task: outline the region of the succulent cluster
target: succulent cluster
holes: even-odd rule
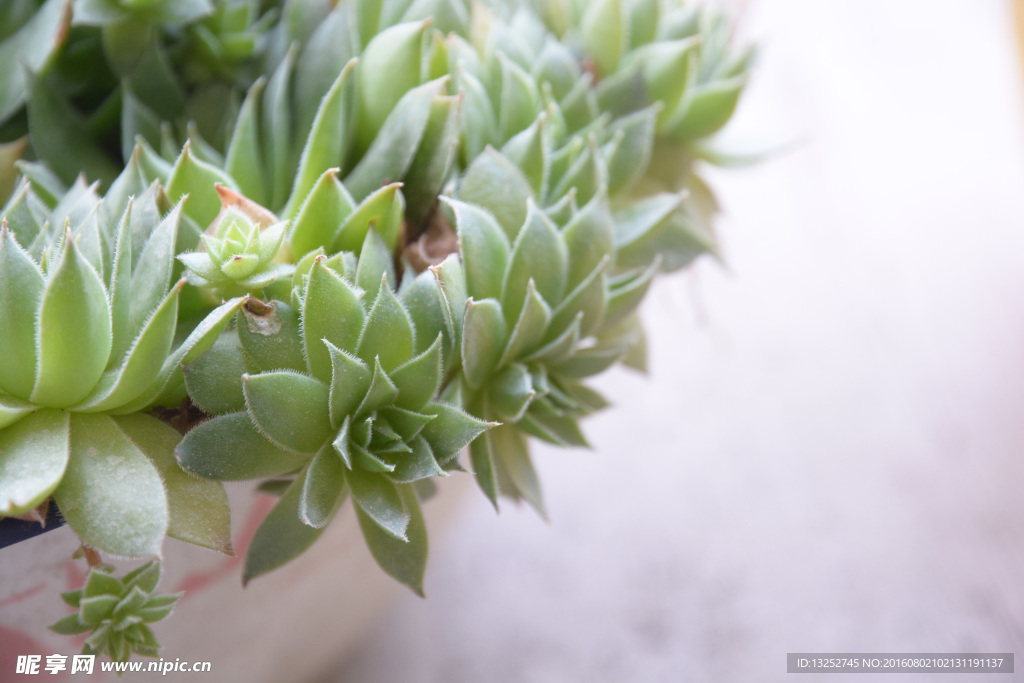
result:
[[[147,0],[18,0],[0,7],[0,63],[26,65],[0,78],[0,194],[6,195],[0,245],[0,517],[25,514],[51,496],[86,545],[117,556],[155,556],[165,534],[230,552],[221,481],[258,479],[281,497],[248,546],[244,581],[281,566],[307,549],[350,497],[368,546],[384,570],[420,594],[428,544],[420,504],[435,480],[468,466],[493,504],[503,495],[545,509],[527,438],[565,446],[586,446],[578,420],[608,405],[585,381],[617,363],[645,370],[644,334],[636,310],[656,275],[718,250],[711,223],[715,200],[694,169],[698,160],[715,160],[708,138],[728,121],[746,82],[752,52],[732,52],[729,23],[719,13],[675,0]],[[96,628],[87,646],[119,658],[155,647],[144,613],[159,570],[148,568],[118,581],[95,571],[63,630]],[[184,437],[160,420],[183,403],[201,418],[178,423]]]
[[[123,662],[128,660],[133,653],[157,658],[160,645],[148,624],[161,620],[170,614],[175,603],[183,594],[153,594],[161,576],[161,564],[151,561],[119,578],[114,577],[106,569],[91,568],[83,588],[61,594],[65,603],[77,611],[49,626],[54,632],[65,635],[89,634],[83,645],[82,654],[106,654],[114,661]]]

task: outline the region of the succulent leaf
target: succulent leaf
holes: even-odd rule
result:
[[[223,487],[214,482],[190,476],[180,468],[174,457],[174,450],[181,440],[181,435],[172,428],[148,415],[136,414],[113,418],[117,425],[158,470],[166,491],[169,517],[167,535],[173,538],[228,554],[233,554],[230,536],[230,516],[227,497]],[[155,577],[150,577],[154,584],[143,588],[151,592],[155,586]]]
[[[355,353],[366,314],[359,296],[350,284],[326,267],[323,257],[319,257],[312,267],[302,306],[302,330],[304,347],[310,372],[319,379],[326,381],[331,377],[331,364],[330,355],[322,340],[330,341],[337,349]]]
[[[330,248],[343,239],[342,228],[357,206],[348,191],[337,178],[338,168],[328,168],[321,175],[296,211],[296,215],[290,226],[288,238],[293,254],[300,256],[310,253],[319,247]]]
[[[532,280],[538,293],[546,301],[559,301],[564,294],[568,281],[568,251],[564,240],[550,220],[531,203],[526,220],[514,243],[509,264],[502,287],[502,306],[507,323],[512,326],[518,318],[527,294],[528,283]]]
[[[312,459],[306,472],[298,505],[298,516],[303,523],[314,528],[322,528],[330,522],[347,495],[346,482],[343,472],[343,465],[330,446],[323,446]]]
[[[439,334],[428,349],[397,367],[390,374],[390,378],[399,391],[394,404],[399,408],[414,411],[422,409],[437,393],[442,378],[441,335]]]
[[[43,410],[24,417],[10,426],[0,429],[0,516],[23,514],[40,503],[56,489],[65,473],[69,457],[68,414],[62,411]]]
[[[360,148],[364,150],[368,149],[387,117],[405,94],[419,84],[422,41],[427,22],[408,22],[392,26],[378,33],[369,41],[361,56],[358,100],[360,121],[364,123],[357,141]]]
[[[378,289],[382,278],[386,278],[388,282],[396,282],[397,280],[393,263],[392,251],[393,247],[389,247],[376,229],[377,224],[385,227],[372,218],[368,225],[368,229],[363,240],[358,264],[355,270],[354,281],[357,287],[367,292],[372,292]],[[401,220],[401,211],[393,208],[387,213],[391,222],[397,222]],[[397,194],[398,200],[402,195]]]
[[[476,301],[471,299],[466,306],[462,342],[462,362],[467,383],[473,388],[480,388],[498,365],[508,341],[507,327],[500,303],[492,298]]]
[[[408,518],[403,537],[399,538],[385,529],[372,517],[360,507],[356,507],[356,512],[364,538],[373,556],[384,571],[423,597],[423,575],[425,570],[427,555],[427,537],[426,528],[416,493],[408,486],[398,487],[401,506]]]
[[[161,542],[169,527],[167,500],[159,472],[109,416],[101,415],[73,414],[71,418],[68,465],[60,484],[54,492],[54,497],[70,527],[89,545],[108,553],[125,557],[142,557],[159,554]]]
[[[0,429],[16,422],[26,415],[30,414],[38,409],[38,407],[27,401],[7,396],[0,395]]]
[[[510,161],[492,148],[487,148],[472,163],[463,175],[459,191],[459,197],[462,201],[482,207],[490,211],[503,229],[510,241],[514,240],[527,217],[527,201],[533,197],[533,189],[524,173]]]
[[[342,69],[334,83],[323,97],[305,144],[289,201],[282,213],[287,217],[295,215],[301,203],[315,185],[323,170],[344,165],[347,143],[348,120],[354,113],[350,111],[352,73],[357,62],[353,59]]]
[[[0,348],[5,349],[0,359],[0,389],[14,396],[27,399],[33,390],[37,365],[36,328],[36,317],[45,287],[45,281],[38,267],[16,241],[5,220],[0,230],[0,317],[5,323],[0,329]]]
[[[410,358],[415,347],[414,328],[407,312],[394,295],[385,277],[381,279],[377,295],[364,323],[357,347],[357,355],[368,363],[376,359],[386,371],[390,371]]]
[[[67,407],[84,398],[96,383],[106,367],[112,344],[110,312],[103,283],[93,267],[82,256],[69,233],[65,239],[59,258],[48,273],[39,309],[37,326],[38,364],[35,385],[29,398],[33,403],[54,407]]]
[[[407,173],[412,165],[418,148],[426,133],[434,101],[447,86],[448,78],[443,77],[411,89],[395,104],[394,109],[388,116],[360,161],[345,179],[346,185],[355,197],[362,198],[381,185],[394,180],[407,178]],[[374,127],[371,119],[363,118],[359,131]],[[367,62],[363,62],[362,82],[369,78]]]
[[[460,201],[450,200],[446,203],[453,209],[458,229],[461,255],[465,272],[467,287],[480,298],[500,298],[503,274],[506,270],[511,249],[509,242],[499,225],[488,213],[477,207]]]
[[[225,481],[245,480],[279,476],[300,469],[308,458],[277,447],[261,435],[246,412],[235,412],[219,416],[198,425],[189,432],[175,449],[175,456],[182,468],[189,472],[203,477]]]
[[[325,527],[317,528],[307,525],[300,520],[298,510],[305,476],[305,471],[296,478],[258,528],[251,541],[246,556],[243,574],[243,585],[252,579],[279,567],[298,556],[317,540]]]
[[[242,307],[237,322],[237,336],[246,366],[252,372],[280,369],[288,369],[303,372],[307,369],[299,332],[299,314],[293,307],[283,301],[274,301],[269,304],[250,298]]]
[[[271,442],[287,450],[311,454],[316,452],[328,437],[330,423],[328,411],[329,397],[329,388],[317,380],[293,371],[276,371],[243,376],[243,389],[248,413],[257,427]]]

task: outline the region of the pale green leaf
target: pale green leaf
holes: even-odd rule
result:
[[[537,291],[532,278],[527,285],[527,292],[520,315],[510,334],[508,343],[498,363],[499,367],[528,354],[538,346],[544,338],[551,318],[551,309]]]
[[[36,9],[27,22],[20,27],[17,32],[0,42],[0,63],[7,65],[0,74],[0,122],[6,121],[26,100],[26,70],[39,71],[61,46],[67,36],[68,6],[71,0],[49,0]]]
[[[68,438],[68,413],[61,411],[44,410],[24,417],[15,423],[0,430],[0,516],[20,514],[29,511],[48,497],[59,484],[67,466],[69,454]]]
[[[568,251],[569,271],[567,290],[571,291],[590,275],[602,260],[615,253],[614,231],[615,227],[604,193],[599,193],[577,213],[561,232]]]
[[[306,371],[299,317],[294,308],[282,301],[272,301],[268,304],[251,299],[241,308],[237,323],[237,333],[249,372],[259,372],[280,369]]]
[[[394,402],[399,407],[415,411],[419,410],[435,396],[440,384],[442,376],[441,341],[442,337],[438,335],[432,345],[425,351],[389,373],[390,378],[398,389],[398,396]]]
[[[280,214],[287,219],[295,216],[300,206],[319,178],[326,170],[337,167],[344,167],[349,123],[352,116],[350,109],[352,73],[357,60],[351,60],[342,70],[332,86],[323,97],[304,146],[290,198]]]
[[[213,415],[244,410],[244,396],[242,391],[241,376],[247,371],[241,348],[236,340],[232,341],[232,335],[225,335],[208,351],[182,368],[186,388],[193,403],[205,413]]]
[[[532,279],[540,296],[547,302],[559,302],[564,295],[568,281],[569,268],[567,248],[560,233],[550,221],[533,203],[529,201],[529,213],[522,230],[514,243],[512,254],[502,289],[502,308],[507,323],[512,326],[518,318],[527,294],[527,284]]]
[[[269,203],[266,172],[260,140],[259,119],[259,104],[266,85],[266,79],[262,77],[255,81],[249,90],[239,112],[226,153],[225,170],[236,182],[240,191],[247,197],[260,204]]]
[[[331,362],[329,353],[322,340],[326,339],[340,349],[355,354],[365,315],[359,296],[345,280],[326,267],[322,257],[318,257],[313,265],[303,301],[302,314],[303,341],[309,370],[316,377],[326,382],[331,377]]]
[[[145,390],[156,377],[171,348],[177,324],[178,296],[184,284],[182,280],[171,291],[145,324],[120,366],[105,373],[92,393],[73,408],[78,411],[89,412],[100,412],[115,408],[135,398]]]
[[[382,277],[376,298],[366,318],[357,349],[357,355],[368,363],[377,358],[384,370],[389,371],[409,360],[412,355],[415,342],[413,326],[408,314],[389,287],[387,279]]]
[[[536,395],[528,368],[518,363],[509,366],[495,376],[489,384],[489,404],[496,417],[504,422],[514,423],[520,419]]]
[[[398,389],[381,366],[379,359],[375,359],[373,373],[370,385],[355,411],[354,415],[364,416],[384,407],[393,405],[398,395]],[[369,439],[362,439],[361,443],[365,446]]]
[[[292,150],[291,78],[296,55],[297,47],[293,46],[287,52],[285,57],[278,65],[270,79],[262,100],[262,158],[269,171],[268,182],[269,207],[273,209],[281,206],[285,203],[292,183],[297,162],[297,150]]]
[[[313,454],[328,440],[331,430],[329,411],[329,387],[322,382],[294,371],[277,371],[243,376],[243,387],[247,411],[260,431],[275,445],[301,453]]]
[[[406,510],[399,488],[385,477],[379,474],[367,472],[358,466],[344,472],[353,500],[359,511],[364,514],[379,528],[396,539],[407,540],[406,532],[411,519],[410,512]]]
[[[163,422],[144,414],[116,417],[117,424],[158,470],[166,489],[169,517],[167,536],[232,555],[230,516],[226,492],[221,484],[187,475],[179,466],[174,455],[174,450],[181,440],[181,435]]]
[[[201,423],[189,431],[175,450],[175,455],[181,466],[190,473],[212,479],[227,481],[257,479],[282,475],[300,468],[309,459],[308,455],[298,455],[276,447],[259,433],[246,412],[236,412],[217,417]]]
[[[427,441],[421,437],[417,437],[411,441],[412,452],[389,457],[388,459],[395,464],[395,470],[388,476],[397,483],[409,483],[432,477],[447,475],[437,462]]]
[[[37,321],[39,362],[36,382],[29,400],[40,405],[63,407],[73,405],[89,394],[106,367],[112,344],[110,312],[104,287],[98,274],[83,258],[73,240],[66,239],[62,252],[48,274]]]
[[[237,190],[235,183],[225,172],[207,162],[201,160],[194,154],[192,141],[187,141],[172,169],[166,185],[166,192],[172,202],[177,202],[187,194],[188,198],[184,203],[184,213],[197,223],[203,229],[213,221],[221,209],[221,200],[214,186],[218,183],[226,187]]]
[[[443,463],[454,457],[475,438],[493,425],[475,418],[464,411],[454,406],[439,402],[427,405],[421,412],[435,416],[435,418],[425,426],[421,434],[428,441],[435,456],[439,462]]]
[[[340,350],[328,341],[325,341],[331,360],[332,367],[329,399],[330,403],[330,418],[333,426],[340,428],[343,421],[353,414],[364,398],[370,388],[372,375],[368,365],[355,356]]]
[[[415,491],[411,486],[405,485],[397,488],[404,509],[408,517],[404,538],[399,538],[386,531],[367,513],[357,506],[356,512],[364,538],[374,558],[384,571],[411,589],[418,595],[423,596],[423,589],[422,585],[428,551],[426,526]]]
[[[16,422],[25,416],[39,409],[39,407],[29,402],[23,400],[0,394],[0,430]]]
[[[305,525],[298,517],[298,510],[305,474],[304,472],[291,485],[257,529],[247,551],[243,573],[243,586],[252,579],[282,566],[302,553],[316,541],[324,530]]]
[[[407,92],[419,85],[422,55],[421,50],[422,40],[428,21],[404,23],[392,26],[378,33],[366,46],[360,58],[359,73],[359,131],[358,144],[360,151],[368,150],[388,116]]]
[[[515,240],[527,216],[527,200],[533,197],[533,191],[528,180],[521,170],[493,148],[488,147],[484,152],[474,159],[463,176],[459,189],[458,196],[462,201],[485,208],[493,215],[510,240]]]
[[[461,255],[466,278],[466,287],[468,294],[478,300],[500,297],[503,279],[507,266],[511,249],[508,239],[501,228],[490,214],[478,207],[455,200],[445,200],[446,204],[451,207],[455,215]]]
[[[35,263],[17,242],[5,222],[0,229],[0,320],[4,321],[0,329],[0,348],[4,349],[0,357],[0,390],[22,398],[28,398],[34,387],[37,361],[36,336],[36,317],[45,287],[43,277]]]
[[[223,329],[234,316],[245,299],[237,298],[226,302],[209,313],[168,357],[163,364],[155,381],[136,399],[116,409],[117,414],[125,414],[143,409],[158,397],[167,387],[175,382],[181,382],[181,366],[187,364],[211,348]]]
[[[469,386],[475,389],[482,386],[498,366],[499,361],[507,345],[508,337],[507,325],[500,305],[494,298],[477,301],[470,299],[466,306],[462,342],[462,360],[464,375]]]
[[[666,123],[666,130],[672,139],[679,142],[686,142],[713,134],[723,127],[735,112],[740,96],[748,81],[745,75],[696,87],[687,107],[671,120]]]
[[[516,428],[509,425],[501,425],[488,432],[486,436],[490,449],[503,476],[502,479],[512,485],[513,491],[501,491],[516,498],[522,497],[545,519],[546,515],[539,480],[532,464],[526,439]]]
[[[355,204],[348,192],[337,178],[338,168],[328,168],[318,179],[297,210],[297,214],[291,224],[288,238],[293,255],[300,258],[320,247],[337,251],[332,245],[339,239],[339,232],[355,208]]]
[[[329,523],[346,497],[347,491],[344,469],[341,461],[334,452],[330,445],[324,445],[313,458],[305,474],[298,506],[299,519],[309,527],[322,528]]]
[[[469,447],[471,464],[474,476],[481,489],[497,510],[498,506],[498,484],[494,461],[486,434],[473,440]]]
[[[62,514],[76,534],[86,543],[103,552],[125,557],[139,557],[158,554],[169,523],[166,493],[158,471],[109,416],[76,414],[71,417],[70,442],[70,455],[66,472],[54,496]]]
[[[383,277],[391,284],[397,281],[392,250],[377,231],[375,226],[367,231],[360,250],[358,263],[355,274],[354,281],[357,286],[367,292],[372,292],[378,289]],[[400,222],[401,216],[400,211],[395,215]]]

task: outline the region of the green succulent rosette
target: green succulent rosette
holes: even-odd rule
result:
[[[183,229],[180,204],[165,212],[166,199],[157,185],[133,199],[121,202],[112,194],[102,200],[80,181],[50,206],[27,179],[4,209],[0,238],[0,343],[5,352],[0,360],[0,516],[25,515],[52,495],[69,525],[87,545],[116,556],[139,557],[158,554],[165,534],[230,553],[227,501],[221,486],[188,478],[174,463],[173,450],[180,437],[175,430],[141,411],[168,398],[181,383],[180,365],[205,352],[241,303],[241,299],[220,306],[192,330],[178,328],[179,297],[185,282],[174,279],[175,245]]]
[[[465,313],[461,329],[461,398],[470,413],[503,424],[478,437],[470,447],[474,473],[483,491],[496,505],[499,493],[527,501],[543,514],[543,504],[538,480],[530,459],[525,436],[531,435],[561,446],[587,446],[577,421],[608,404],[582,382],[626,357],[642,339],[633,312],[653,277],[654,269],[613,275],[615,247],[612,216],[602,192],[560,227],[531,201],[523,225],[510,234],[487,210],[452,200],[464,272],[463,300],[452,300],[459,287],[443,288],[452,307],[463,305]]]
[[[689,190],[636,195],[633,190],[649,168],[654,140],[653,110],[648,109],[621,120],[604,132],[591,134],[586,142],[578,137],[558,138],[553,132],[549,117],[542,113],[534,124],[508,142],[500,151],[488,146],[460,177],[455,194],[462,200],[488,209],[508,235],[514,235],[525,220],[530,202],[543,209],[551,219],[564,224],[582,207],[601,195],[611,212],[615,258],[617,269],[647,268],[657,263],[660,271],[680,270],[702,254],[718,252],[717,239],[710,225],[688,200]]]
[[[158,594],[154,593],[161,576],[161,564],[152,560],[118,578],[102,568],[91,568],[83,588],[60,594],[65,603],[77,610],[49,627],[53,631],[62,635],[89,634],[83,645],[82,654],[107,655],[115,662],[127,662],[133,654],[158,658],[160,645],[149,625],[169,616],[176,602],[184,593]]]
[[[295,292],[294,303],[249,301],[240,312],[234,329],[209,353],[186,367],[186,381],[193,401],[215,417],[190,431],[175,451],[182,468],[196,475],[224,480],[294,477],[281,499],[256,532],[246,558],[244,580],[252,579],[294,558],[316,540],[347,498],[351,496],[368,548],[385,571],[420,594],[427,550],[426,535],[415,483],[444,473],[455,464],[460,450],[489,426],[454,405],[437,399],[444,377],[442,358],[445,333],[414,324],[414,316],[390,287],[394,274],[390,252],[376,232],[370,232],[360,258],[315,256]]]

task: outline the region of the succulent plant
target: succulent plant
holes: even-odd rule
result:
[[[389,286],[394,277],[388,249],[374,231],[369,233],[357,266],[346,268],[342,259],[314,258],[294,308],[283,302],[249,301],[238,315],[236,337],[185,368],[191,398],[207,412],[219,415],[191,430],[175,451],[181,464],[188,472],[218,479],[252,479],[296,474],[293,482],[257,532],[247,552],[245,581],[279,566],[309,546],[351,494],[365,539],[383,569],[420,593],[426,553],[426,538],[414,482],[441,475],[465,446],[489,425],[436,398],[443,379],[441,334],[422,339],[409,312]]]
[[[752,52],[732,52],[731,27],[718,11],[673,0],[146,0],[17,0],[0,6],[0,64],[25,63],[0,75],[0,194],[8,194],[0,242],[0,504],[0,516],[25,514],[51,495],[85,544],[122,557],[157,554],[163,533],[228,551],[226,502],[218,480],[271,480],[263,489],[282,495],[248,546],[244,582],[295,559],[318,538],[349,496],[370,551],[385,571],[421,595],[428,540],[420,506],[436,479],[463,468],[462,450],[482,490],[495,505],[502,494],[545,511],[528,437],[563,446],[586,446],[578,421],[608,403],[584,382],[617,363],[645,369],[645,337],[636,310],[656,275],[717,252],[714,196],[698,174],[700,161],[722,162],[712,138],[731,116],[746,83]],[[94,630],[86,647],[120,658],[156,652],[146,617],[169,607],[174,598],[150,598],[159,570],[153,564],[119,580],[93,571],[84,590],[66,598],[81,611],[54,626],[66,633]],[[153,411],[183,402],[201,415],[183,425],[183,439]]]
[[[164,214],[166,199],[156,185],[118,210],[114,194],[102,201],[91,188],[79,182],[47,212],[45,203],[26,180],[4,211],[0,237],[0,344],[6,350],[0,362],[0,517],[26,513],[52,495],[72,528],[89,545],[118,556],[139,557],[158,553],[165,534],[229,552],[227,502],[222,488],[183,476],[171,456],[179,434],[155,418],[139,413],[180,382],[180,365],[203,352],[241,303],[240,299],[223,305],[177,343],[179,295],[185,282],[173,282],[174,252],[182,218],[180,204]]]
[[[89,634],[83,645],[82,654],[106,654],[115,662],[125,662],[134,654],[152,657],[159,656],[160,645],[149,625],[170,616],[176,601],[184,594],[153,594],[161,576],[161,563],[151,561],[117,578],[104,568],[91,568],[83,588],[61,594],[66,604],[77,610],[49,627],[55,632],[64,635]]]
[[[576,420],[606,405],[606,401],[580,381],[604,370],[627,355],[640,339],[635,319],[630,318],[652,278],[654,269],[612,277],[615,252],[613,219],[605,197],[599,194],[560,227],[529,200],[523,225],[510,235],[485,209],[460,202],[450,201],[455,216],[465,277],[465,302],[451,301],[452,307],[464,305],[461,344],[462,398],[469,412],[503,425],[476,438],[470,449],[474,472],[482,489],[496,505],[499,491],[515,498],[524,498],[543,514],[539,485],[526,447],[526,433],[561,446],[587,446]]]

